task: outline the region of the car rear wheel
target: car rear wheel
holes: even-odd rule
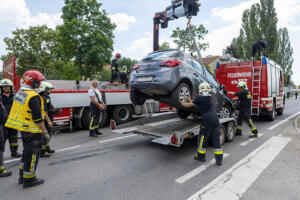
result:
[[[144,95],[140,92],[136,90],[132,90],[130,93],[130,98],[133,104],[136,105],[143,105],[145,103],[146,99],[145,95]]]
[[[220,125],[220,143],[222,146],[225,142],[226,138],[226,129],[224,125]]]
[[[187,119],[187,117],[191,114],[187,111],[185,111],[183,110],[177,109],[176,112],[178,117],[180,117],[182,119]]]
[[[232,111],[228,105],[224,105],[221,110],[218,114],[219,118],[221,119],[226,118],[230,118],[232,115]]]
[[[190,86],[184,83],[180,83],[182,84],[179,84],[175,90],[171,93],[171,101],[173,106],[177,108],[183,107],[181,105],[181,101],[184,100],[186,101],[188,96],[192,96],[190,87],[188,87]]]

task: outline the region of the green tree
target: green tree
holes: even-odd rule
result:
[[[159,50],[166,50],[171,49],[170,44],[168,42],[164,42],[159,46]]]
[[[119,62],[119,67],[120,69],[118,70],[121,70],[123,66],[127,66],[127,68],[130,72],[131,70],[134,65],[138,63],[138,61],[136,60],[124,57],[120,59]]]
[[[278,35],[277,26],[278,19],[274,5],[274,0],[260,0],[261,9],[260,10],[260,19],[259,24],[261,29],[262,37],[263,40],[266,41],[268,46],[266,50],[266,53],[271,59],[276,60],[277,49],[276,48],[276,43]]]
[[[277,44],[276,46],[278,47],[276,58],[277,63],[282,67],[283,71],[285,74],[285,85],[287,85],[290,83],[292,72],[292,66],[294,61],[293,56],[293,49],[291,45],[287,28],[280,28],[278,34]]]
[[[192,38],[188,33],[187,37],[184,38],[185,32],[186,34],[186,29],[181,29],[178,27],[174,30],[173,31],[171,37],[173,38],[173,42],[178,45],[182,44],[183,47],[192,53],[196,53],[197,52]],[[209,44],[208,43],[204,43],[200,42],[204,39],[204,37],[208,32],[208,30],[202,25],[196,26],[192,25],[192,33],[197,41],[197,45],[200,51],[201,50],[206,50],[209,46]]]
[[[113,31],[115,29],[115,25],[110,20],[104,10],[100,10],[101,4],[96,1],[98,0],[65,0],[65,5],[62,9],[62,13],[63,25],[56,27],[59,31],[59,40],[61,44],[61,52],[64,58],[68,60],[74,60],[78,67],[80,76],[85,79],[90,78],[94,78],[104,65],[110,63],[110,59],[113,51],[113,40],[114,36]]]
[[[7,55],[2,55],[1,58],[3,61],[11,55],[14,54],[17,59],[18,68],[17,69],[17,73],[21,75],[25,71],[29,69],[28,66],[32,65],[36,66],[40,66],[44,67],[48,69],[50,63],[55,61],[57,52],[56,51],[56,43],[57,45],[56,39],[58,35],[57,31],[54,30],[45,26],[38,26],[34,27],[30,27],[27,29],[17,29],[12,32],[12,37],[10,38],[6,37],[4,40],[7,46],[6,50],[8,51]]]

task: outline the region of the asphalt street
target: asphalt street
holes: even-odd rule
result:
[[[152,143],[150,138],[133,135],[120,135],[111,133],[108,128],[102,130],[105,134],[95,139],[88,137],[88,131],[79,131],[55,135],[52,141],[52,147],[59,151],[50,158],[41,158],[37,172],[38,177],[45,179],[45,184],[34,188],[24,189],[17,184],[19,160],[11,159],[9,155],[9,149],[6,150],[6,167],[13,172],[13,176],[0,180],[0,200],[11,200],[15,199],[34,200],[78,199],[121,200],[154,200],[212,199],[241,199],[245,200],[256,199],[263,199],[282,200],[291,199],[296,200],[300,199],[300,176],[299,172],[300,160],[300,134],[295,127],[295,119],[300,113],[300,100],[290,99],[286,104],[284,115],[278,116],[274,122],[260,120],[255,122],[260,134],[259,138],[249,140],[250,130],[244,125],[244,135],[236,138],[232,143],[226,143],[223,147],[226,157],[221,167],[214,165],[213,161],[214,157],[212,148],[208,148],[207,159],[207,164],[203,164],[192,159],[196,153],[196,144],[195,140],[186,141],[181,149]],[[241,178],[234,185],[232,181],[239,172]],[[217,198],[213,198],[213,195],[221,195]],[[220,189],[212,191],[215,187]]]

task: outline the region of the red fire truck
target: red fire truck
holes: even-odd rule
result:
[[[67,128],[71,130],[75,127],[88,128],[90,116],[89,106],[90,102],[88,94],[88,90],[91,84],[91,81],[81,81],[47,80],[52,83],[56,89],[50,95],[53,104],[55,108],[61,108],[62,112],[54,116],[54,124],[57,129],[63,129]],[[130,99],[130,92],[123,84],[108,84],[104,82],[101,85],[102,100],[107,104],[107,111],[102,111],[100,116],[99,125],[103,125],[112,118],[118,124],[122,124],[130,121],[134,115],[144,115],[149,116],[153,113],[165,112],[171,109],[168,105],[162,104],[156,101],[152,100],[147,101],[144,105],[138,106],[133,105]],[[12,56],[3,62],[3,78],[7,78],[13,81],[15,87],[15,91],[19,90],[21,83],[20,76],[16,75],[16,62],[15,56]]]
[[[280,66],[271,60],[263,56],[262,61],[239,61],[229,58],[221,58],[217,64],[216,71],[216,77],[220,84],[224,84],[226,91],[238,91],[237,85],[239,81],[245,81],[252,96],[252,104],[251,109],[252,115],[257,116],[266,116],[272,121],[274,120],[277,112],[278,115],[282,115],[284,110],[285,102],[285,98],[283,90],[284,86],[284,81],[283,72]],[[232,99],[234,97],[229,95]]]

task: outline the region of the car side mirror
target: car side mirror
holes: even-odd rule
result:
[[[226,88],[225,87],[222,83],[220,86],[221,91],[222,90]]]

